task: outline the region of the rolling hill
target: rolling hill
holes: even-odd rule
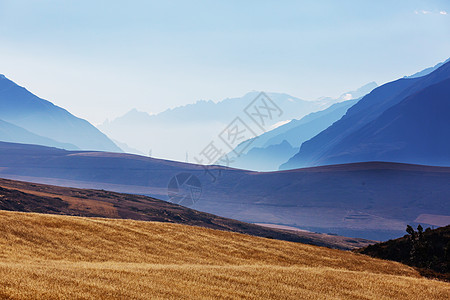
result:
[[[447,62],[429,74],[421,77],[405,78],[386,84],[374,90],[347,111],[344,117],[302,145],[299,152],[286,163],[282,165],[280,169],[291,169],[300,167],[347,163],[376,160],[407,163],[430,164],[442,166],[450,166],[450,159],[449,144],[446,138],[450,135],[447,115],[449,114],[448,81],[450,77],[450,62]]]
[[[24,88],[7,79],[4,75],[0,75],[0,119],[7,122],[24,129],[43,138],[38,139],[34,136],[24,134],[23,137],[28,138],[23,142],[30,143],[34,143],[59,147],[62,146],[66,149],[74,150],[78,149],[123,152],[110,139],[87,121],[74,116],[64,109],[36,96]],[[41,139],[46,137],[46,141]],[[50,144],[50,140],[55,141]]]
[[[194,175],[198,180],[201,194],[190,203],[185,203],[191,208],[221,216],[251,223],[259,223],[285,225],[316,232],[339,234],[343,236],[358,237],[374,240],[385,240],[402,236],[407,225],[426,216],[428,225],[445,226],[441,222],[450,216],[450,168],[391,163],[373,162],[327,166],[275,172],[254,172],[215,166],[208,167],[119,153],[69,151],[39,146],[5,143],[0,143],[0,177],[40,183],[91,189],[103,189],[112,191],[145,195],[164,200],[170,200],[168,187],[171,180],[180,174]],[[189,191],[179,189],[179,195],[190,195]]]
[[[0,210],[43,213],[90,217],[116,218],[175,223],[241,233],[257,236],[310,244],[345,250],[359,248],[374,242],[371,241],[302,231],[282,230],[250,224],[197,211],[175,204],[144,196],[117,193],[100,190],[87,190],[35,184],[23,182],[0,179]]]
[[[449,299],[450,287],[448,283],[423,278],[411,268],[395,262],[385,261],[354,253],[215,230],[176,224],[49,215],[0,211],[0,296],[4,298],[25,299],[92,298],[98,299],[123,298],[133,299],[234,298],[259,299],[343,299],[382,299],[386,298],[407,299]]]

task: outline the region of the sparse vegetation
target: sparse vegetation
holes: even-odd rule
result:
[[[422,226],[419,224],[416,231],[412,226],[408,225],[406,231],[408,234],[401,238],[369,246],[357,251],[375,257],[397,261],[417,268],[424,275],[450,281],[450,225],[433,230],[428,228],[424,231]]]
[[[358,254],[303,244],[268,239],[222,231],[176,224],[127,220],[90,218],[0,211],[0,297],[16,299],[59,299],[63,298],[118,299],[144,299],[167,298],[175,299],[222,298],[277,299],[447,299],[450,295],[450,284],[423,278],[413,269],[399,263],[381,260]]]

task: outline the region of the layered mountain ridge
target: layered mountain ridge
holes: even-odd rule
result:
[[[59,147],[72,150],[80,149],[117,152],[123,151],[117,146],[105,135],[84,119],[78,118],[73,115],[66,110],[36,96],[23,87],[16,84],[2,75],[0,78],[0,119],[11,124],[16,126],[14,128],[3,123],[3,137],[9,136],[9,141],[40,144],[48,146]],[[18,127],[22,128],[23,130],[16,129]]]
[[[448,166],[450,161],[448,149],[448,141],[445,137],[450,136],[450,128],[447,117],[450,112],[448,104],[450,100],[447,87],[450,76],[450,61],[423,77],[403,78],[375,89],[347,111],[345,115],[338,121],[311,139],[302,144],[299,152],[286,163],[282,165],[280,169],[289,169],[301,167],[380,160],[407,163],[442,165]],[[429,151],[425,151],[424,144]]]

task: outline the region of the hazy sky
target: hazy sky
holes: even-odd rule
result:
[[[382,83],[407,75],[433,65],[450,57],[450,1],[446,0],[307,1],[101,1],[0,0],[0,72],[41,97],[51,101],[96,124],[123,114],[132,108],[150,112],[159,112],[168,108],[205,99],[220,100],[224,98],[240,96],[251,90],[283,92],[305,99],[312,99],[322,96],[335,96],[371,81]]]

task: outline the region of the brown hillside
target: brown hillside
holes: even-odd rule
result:
[[[45,213],[91,217],[117,218],[176,223],[236,232],[258,236],[317,245],[346,250],[359,248],[374,243],[370,240],[304,232],[269,228],[225,218],[191,209],[178,205],[145,196],[118,193],[99,190],[90,190],[61,187],[0,179],[0,210]]]

